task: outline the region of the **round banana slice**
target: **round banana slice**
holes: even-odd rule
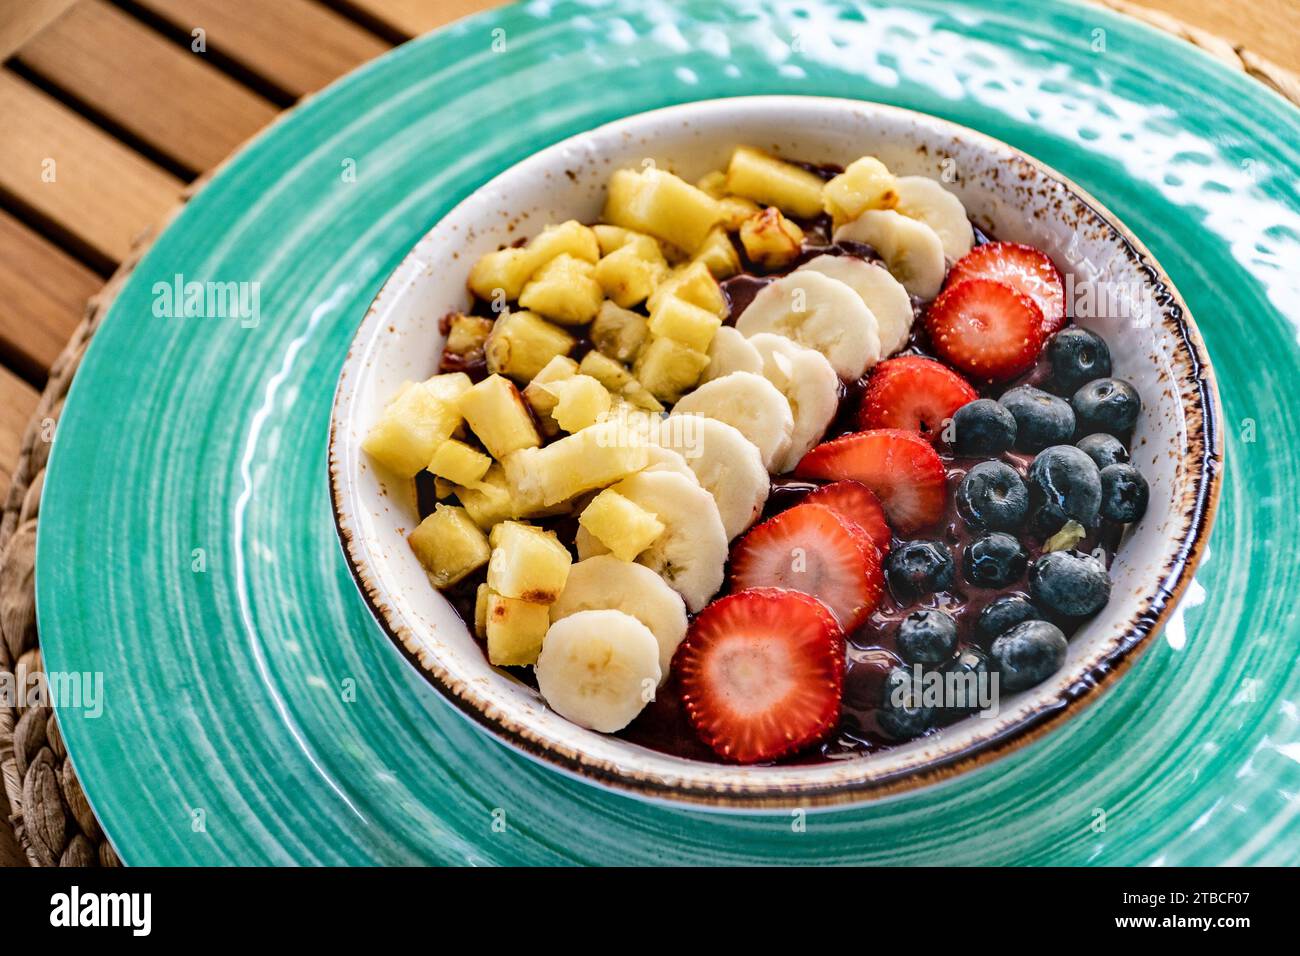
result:
[[[647,465],[641,470],[647,472],[663,472],[681,475],[697,485],[701,484],[698,477],[680,453],[673,449],[654,444],[658,437],[657,432],[647,436]]]
[[[842,380],[855,380],[879,360],[880,342],[876,318],[852,288],[837,280],[817,272],[798,270],[763,287],[736,321],[736,329],[747,337],[764,332],[780,334],[825,355]]]
[[[721,587],[728,553],[728,540],[713,496],[681,475],[665,472],[639,472],[614,485],[614,489],[657,517],[666,528],[650,547],[637,556],[636,561],[660,575],[667,584],[681,596],[692,613],[698,612]],[[608,553],[608,549],[581,525],[574,539],[580,560]]]
[[[638,618],[618,610],[583,610],[553,623],[547,631],[535,669],[539,692],[554,711],[577,725],[603,733],[613,733],[627,726],[653,698],[660,681],[659,645],[653,633]]]
[[[762,373],[762,359],[748,342],[744,335],[731,326],[721,326],[716,331],[708,352],[710,362],[702,374],[701,382],[707,382],[735,371],[745,371],[757,374]]]
[[[703,488],[713,496],[729,540],[734,538],[753,524],[763,510],[770,490],[770,479],[758,448],[733,426],[719,420],[701,415],[682,415],[665,419],[661,426],[659,441],[662,446],[677,451],[693,471]]]
[[[700,386],[679,400],[668,419],[681,415],[694,414],[717,419],[733,426],[758,448],[765,468],[772,473],[790,449],[794,420],[789,403],[777,388],[761,375],[748,372],[734,372]]]
[[[914,319],[912,301],[906,289],[881,265],[852,256],[820,255],[808,261],[799,269],[818,272],[843,282],[858,294],[877,320],[881,359],[893,354],[907,345]]]
[[[834,241],[850,240],[869,244],[880,254],[889,270],[903,285],[909,293],[927,301],[933,299],[941,288],[945,274],[944,248],[940,237],[930,226],[892,210],[869,210],[834,232]]]
[[[954,262],[970,251],[974,243],[974,233],[964,206],[958,198],[933,179],[921,176],[908,176],[897,178],[898,201],[895,210],[903,215],[929,225],[940,238],[946,257]]]
[[[779,466],[781,474],[792,470],[810,449],[820,441],[838,410],[840,386],[839,378],[827,359],[819,352],[801,346],[782,336],[760,332],[749,340],[763,358],[765,377],[781,391],[790,405],[794,420],[791,447]]]
[[[651,631],[659,646],[660,685],[667,679],[673,655],[687,632],[688,622],[684,600],[654,572],[639,564],[622,561],[610,555],[597,555],[572,565],[561,596],[550,608],[551,621],[555,622],[583,611],[613,609],[632,615]]]

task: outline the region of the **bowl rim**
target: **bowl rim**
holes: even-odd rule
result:
[[[1203,555],[1218,508],[1223,476],[1222,409],[1217,385],[1205,344],[1185,301],[1152,253],[1112,211],[1070,178],[1023,151],[992,136],[932,114],[868,100],[782,94],[703,99],[623,116],[565,138],[511,164],[462,198],[423,233],[381,285],[359,323],[342,366],[332,402],[327,460],[332,519],[349,572],[371,615],[409,664],[468,720],[536,762],[587,784],[600,784],[654,803],[740,813],[755,813],[864,804],[933,786],[999,759],[1040,738],[1100,698],[1140,657],[1177,607]],[[633,120],[687,113],[702,106],[761,101],[794,107],[802,100],[880,112],[922,122],[1023,162],[1070,193],[1114,234],[1137,270],[1144,273],[1160,309],[1160,322],[1174,337],[1173,353],[1184,353],[1190,361],[1195,401],[1185,402],[1182,389],[1175,389],[1182,410],[1198,409],[1201,414],[1186,416],[1188,440],[1184,456],[1188,484],[1196,492],[1188,501],[1187,530],[1166,549],[1164,573],[1141,598],[1138,612],[1118,641],[1100,660],[1078,675],[1064,693],[996,733],[924,762],[867,778],[792,787],[788,782],[733,788],[678,779],[670,783],[648,773],[624,772],[579,750],[541,739],[526,726],[517,726],[476,694],[471,683],[448,672],[439,662],[420,660],[403,634],[407,630],[366,575],[367,556],[345,522],[342,418],[347,374],[368,321],[397,284],[404,282],[423,240],[466,202],[522,164],[561,150],[605,130]]]

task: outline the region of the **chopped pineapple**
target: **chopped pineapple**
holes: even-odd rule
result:
[[[493,320],[482,317],[456,313],[451,316],[445,345],[445,349],[467,361],[471,360],[477,352],[481,354],[494,325]]]
[[[533,275],[519,296],[519,304],[562,324],[580,325],[589,322],[595,315],[605,295],[600,284],[594,277],[595,265],[567,254],[561,254],[550,261]]]
[[[558,432],[558,426],[550,416],[556,402],[555,396],[545,386],[571,377],[578,373],[578,363],[568,356],[556,356],[543,368],[536,375],[523,391],[523,398],[533,411],[539,427],[545,436],[554,437]]]
[[[468,389],[470,379],[461,372],[438,376],[421,383],[407,383],[389,403],[362,443],[363,450],[381,464],[399,476],[411,478],[427,465],[438,445],[452,435],[461,422],[461,414],[455,397],[443,398],[457,388]]]
[[[609,392],[596,378],[581,374],[544,386],[556,399],[556,404],[550,415],[563,431],[572,433],[593,425],[609,412],[611,405],[611,397]]]
[[[561,224],[548,226],[528,244],[527,251],[534,259],[534,270],[539,269],[553,259],[561,255],[568,255],[593,264],[599,259],[600,251],[596,236],[592,229],[576,220],[569,220]]]
[[[461,441],[449,439],[439,445],[435,451],[428,466],[428,471],[437,476],[458,485],[472,485],[482,479],[492,464],[491,458]]]
[[[431,377],[423,383],[426,389],[438,399],[452,405],[457,405],[462,396],[471,388],[472,382],[468,375],[462,372],[439,374]]]
[[[824,210],[831,215],[835,226],[858,218],[867,209],[890,209],[896,205],[899,197],[897,180],[881,161],[868,155],[855,161],[826,184],[823,195]]]
[[[710,229],[724,217],[716,200],[667,171],[651,167],[636,171],[624,169],[615,172],[609,181],[608,196],[603,218],[612,224],[647,233],[692,253],[706,238]]]
[[[533,259],[524,248],[510,247],[486,254],[478,259],[471,268],[468,280],[468,286],[475,296],[486,301],[507,300],[517,299],[520,292],[534,271]]]
[[[544,605],[557,601],[567,579],[572,560],[570,553],[552,532],[517,521],[506,521],[495,525],[490,534],[492,551],[487,574],[487,585],[494,591],[506,597]]]
[[[483,477],[472,486],[457,486],[456,491],[457,498],[475,523],[484,530],[489,530],[498,523],[521,514],[513,498],[501,463],[493,463]]]
[[[488,539],[464,508],[439,504],[407,538],[410,546],[436,588],[444,588],[456,583],[489,561],[491,551]]]
[[[657,398],[665,402],[674,403],[679,399],[684,391],[694,386],[709,363],[709,356],[668,338],[654,338],[639,355],[635,367],[637,376],[644,386]]]
[[[499,375],[492,375],[475,385],[461,397],[460,410],[474,433],[493,457],[499,459],[514,451],[540,445],[540,439],[530,414],[514,384]]]
[[[664,532],[665,526],[657,517],[614,489],[609,488],[602,491],[588,504],[579,517],[579,523],[621,560],[632,561]]]
[[[456,490],[456,486],[452,483],[440,477],[435,477],[434,481],[435,497],[439,500],[443,500],[455,494]]]
[[[721,226],[728,232],[737,232],[745,220],[760,211],[761,207],[751,200],[737,196],[725,196],[719,201],[724,210],[725,217]]]
[[[672,339],[697,352],[705,353],[722,321],[721,316],[672,295],[660,300],[649,321],[649,330],[654,336]]]
[[[630,244],[636,246],[648,257],[654,258],[645,243],[652,244],[659,255],[663,256],[663,249],[654,237],[642,232],[607,224],[597,224],[591,227],[598,240],[600,255],[604,257]]]
[[[714,170],[701,177],[696,183],[696,188],[713,198],[720,200],[724,198],[726,193],[726,173],[721,170]]]
[[[579,371],[594,378],[613,394],[619,396],[639,408],[651,412],[661,412],[663,407],[625,366],[599,351],[591,351],[584,356],[579,366]]]
[[[601,353],[616,361],[625,363],[632,361],[646,339],[647,321],[645,317],[607,300],[601,307],[589,330],[589,336],[596,349]]]
[[[515,500],[546,507],[565,502],[584,492],[604,487],[644,468],[649,460],[643,437],[620,419],[611,419],[581,430],[539,449],[529,449],[516,453],[503,461],[507,483]]]
[[[480,583],[476,590],[474,617],[474,633],[481,638],[486,638],[487,609],[490,590],[486,583]]]
[[[489,373],[504,375],[519,382],[530,382],[554,357],[567,355],[577,341],[568,332],[527,310],[503,313],[497,320],[484,348]]]
[[[702,263],[716,279],[721,280],[735,275],[741,271],[741,262],[733,244],[725,229],[720,226],[714,228],[709,237],[697,252],[693,261]]]
[[[822,211],[822,192],[824,184],[820,177],[807,170],[749,147],[738,147],[733,153],[728,169],[726,184],[727,192],[754,200],[759,204],[776,206],[789,214],[805,219],[814,217]]]
[[[546,605],[527,602],[509,598],[489,590],[485,604],[485,624],[488,658],[493,666],[528,666],[536,663],[549,625],[549,609]]]
[[[726,301],[721,289],[706,265],[701,262],[696,262],[675,271],[659,284],[646,303],[648,311],[653,313],[662,299],[674,295],[683,300],[720,315],[725,315],[727,310]]]
[[[749,259],[765,269],[778,269],[790,264],[800,253],[804,234],[798,225],[788,219],[775,207],[768,207],[742,225],[739,233],[741,242]]]
[[[607,296],[620,306],[625,308],[635,305],[648,297],[667,272],[667,265],[658,245],[650,236],[639,236],[604,256],[596,265],[594,275]]]

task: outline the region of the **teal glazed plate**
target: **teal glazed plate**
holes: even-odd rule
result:
[[[46,668],[103,673],[103,714],[59,708],[60,724],[90,802],[128,864],[637,864],[783,862],[886,864],[1199,864],[1300,862],[1300,683],[1295,551],[1300,425],[1291,397],[1300,383],[1300,113],[1260,85],[1166,35],[1087,5],[1011,0],[990,10],[971,2],[624,3],[532,2],[483,14],[393,51],[295,109],[228,163],[158,238],[117,298],[75,379],[57,435],[42,505],[37,572],[38,608]],[[359,321],[384,280],[426,230],[482,183],[540,149],[611,120],[679,102],[759,94],[817,95],[876,101],[935,115],[994,136],[1058,169],[1115,213],[1155,255],[1197,318],[1221,391],[1227,469],[1215,529],[1181,605],[1143,656],[1095,705],[1009,756],[938,785],[857,808],[758,816],[672,808],[610,793],[535,764],[472,726],[396,654],[364,606],[337,543],[323,471],[334,385]],[[172,309],[176,283],[237,283],[239,308],[207,301]]]

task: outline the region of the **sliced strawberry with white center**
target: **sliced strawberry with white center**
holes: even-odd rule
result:
[[[878,364],[871,374],[859,411],[858,422],[862,429],[895,428],[916,431],[933,442],[940,440],[945,425],[959,408],[978,397],[976,392],[965,379],[943,364],[932,359],[913,355],[886,360]]]
[[[933,348],[939,358],[975,379],[1001,382],[1023,373],[1033,366],[1045,342],[1041,311],[1033,299],[1006,283],[978,278],[948,286],[930,306],[925,316],[925,326]]]
[[[862,624],[879,603],[885,589],[880,554],[869,534],[862,527],[822,505],[802,503],[781,513],[750,530],[733,548],[731,563],[734,590],[765,587],[784,588],[811,595],[829,607],[845,630],[852,630]]]
[[[878,498],[869,488],[857,481],[843,480],[822,486],[805,497],[802,502],[821,505],[828,508],[858,525],[870,536],[882,557],[887,554],[891,546],[892,534],[887,522],[884,510]]]
[[[839,722],[846,651],[843,634],[832,613],[816,599],[798,592],[764,588],[741,591],[713,602],[698,615],[675,657],[673,668],[680,681],[682,702],[697,733],[721,758],[741,763],[766,762],[797,751],[824,738]]]
[[[975,247],[954,265],[947,278],[947,287],[955,286],[969,279],[980,278],[1006,283],[1034,300],[1041,313],[1044,337],[1049,337],[1063,326],[1066,320],[1066,307],[1064,287],[1061,276],[1050,258],[1040,250],[1027,245],[1008,242],[992,242]]]
[[[802,459],[795,472],[797,476],[832,481],[846,479],[858,481],[867,486],[879,499],[891,526],[901,537],[934,525],[942,516],[945,508],[947,476],[943,463],[929,442],[914,432],[896,429],[875,429],[847,435],[815,447]]]

